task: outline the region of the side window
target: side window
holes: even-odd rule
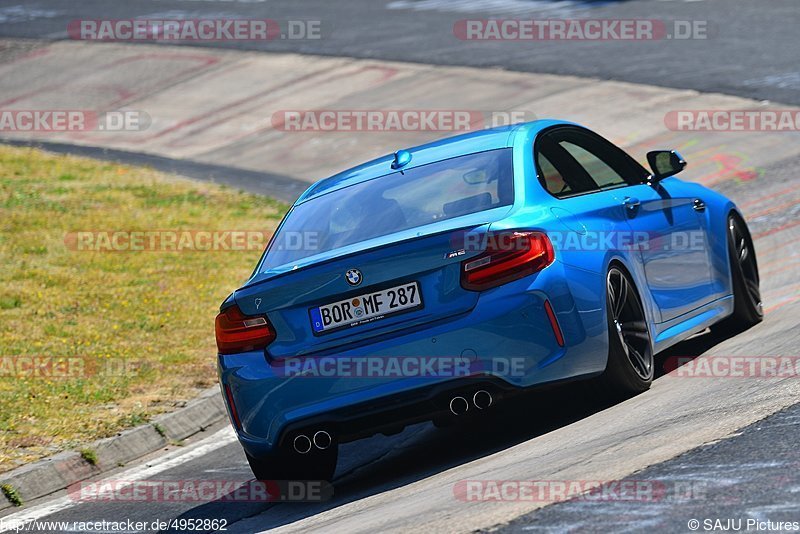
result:
[[[649,173],[625,152],[596,134],[578,127],[566,126],[547,131],[536,141],[535,150],[537,173],[542,186],[551,194],[557,198],[563,198],[601,190],[643,183]]]
[[[596,184],[602,189],[605,188],[627,185],[626,180],[610,166],[591,152],[584,148],[578,145],[568,141],[561,141],[559,144],[583,167]]]
[[[545,134],[535,144],[534,152],[536,160],[536,167],[538,178],[542,186],[552,195],[557,198],[562,198],[590,192],[599,189],[587,173],[568,151],[549,135]]]
[[[538,164],[541,171],[545,187],[552,195],[559,196],[572,193],[572,189],[552,163],[540,152],[537,157]]]

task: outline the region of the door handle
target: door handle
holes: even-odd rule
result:
[[[697,198],[696,197],[693,201],[693,209],[696,211],[701,212],[705,210],[706,206],[706,204],[701,199]]]
[[[640,205],[640,201],[638,198],[632,197],[625,197],[623,200],[623,204],[625,205],[627,209],[632,210],[633,210]]]

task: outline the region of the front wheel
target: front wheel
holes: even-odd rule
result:
[[[728,254],[730,265],[732,289],[734,301],[734,311],[729,317],[712,327],[713,331],[728,335],[735,334],[763,321],[763,311],[760,292],[760,281],[754,247],[745,222],[735,214],[729,214],[728,219]]]
[[[606,283],[606,303],[609,340],[608,345],[608,360],[605,372],[596,380],[602,392],[615,397],[629,397],[649,389],[654,376],[654,360],[650,335],[643,307],[637,291],[629,275],[617,266],[612,266],[608,271]]]

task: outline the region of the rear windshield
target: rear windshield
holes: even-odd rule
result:
[[[269,246],[262,269],[267,269],[296,262],[307,257],[396,232],[490,209],[513,204],[512,148],[505,148],[457,157],[394,173],[334,191],[295,206],[289,213]]]

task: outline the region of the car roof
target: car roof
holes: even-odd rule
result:
[[[398,147],[411,153],[412,158],[409,164],[403,167],[404,170],[463,155],[513,146],[515,133],[537,131],[550,126],[565,122],[548,120],[535,121],[481,130],[438,140],[430,143],[408,148]],[[299,204],[318,196],[352,185],[399,171],[394,170],[390,167],[394,159],[394,154],[389,154],[316,182],[299,197],[295,204]]]

